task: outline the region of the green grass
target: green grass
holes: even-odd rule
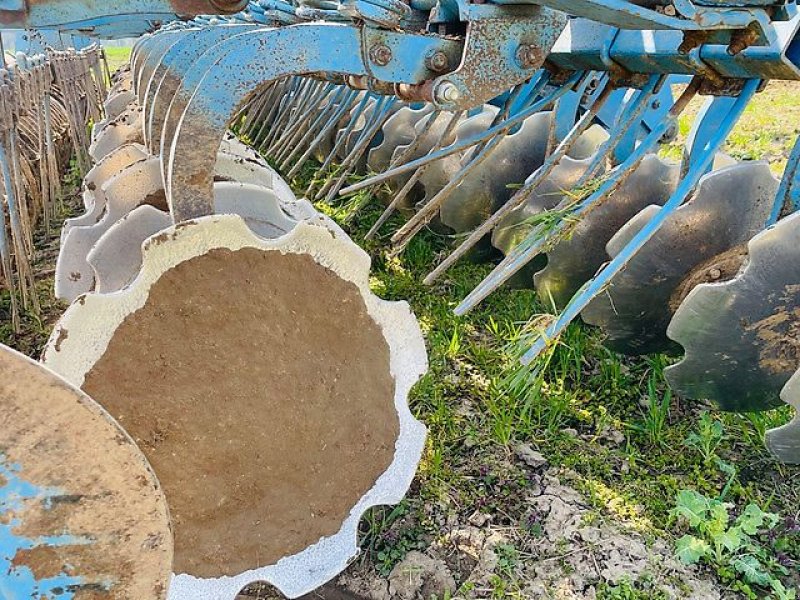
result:
[[[798,109],[797,100],[800,91],[796,82],[773,81],[769,83],[763,91],[757,94],[745,110],[743,116],[734,128],[722,150],[738,160],[768,160],[774,174],[781,175],[795,140],[800,134],[800,118],[795,117]],[[681,149],[692,124],[706,97],[696,97],[679,119],[679,131],[675,140],[662,149],[661,155],[678,160],[681,156]]]
[[[110,70],[112,74],[122,66],[128,63],[132,49],[129,47],[105,47],[105,51]]]

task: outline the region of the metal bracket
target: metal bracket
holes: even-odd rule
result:
[[[447,110],[465,110],[488,101],[504,91],[529,79],[544,62],[550,50],[566,26],[567,18],[564,13],[533,5],[502,6],[500,11],[495,7],[487,5],[471,5],[463,56],[457,70],[434,79],[432,101],[437,108]]]

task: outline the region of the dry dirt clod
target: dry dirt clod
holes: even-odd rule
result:
[[[419,598],[443,597],[448,593],[453,593],[456,589],[456,581],[444,561],[436,559],[417,551],[413,551],[408,553],[404,559],[396,565],[389,576],[389,590],[392,598],[398,600],[412,600]]]

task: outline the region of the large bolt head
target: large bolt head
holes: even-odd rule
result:
[[[457,86],[451,82],[445,81],[440,84],[436,89],[434,95],[437,102],[443,104],[448,104],[457,102],[460,98],[460,92]]]
[[[442,72],[447,70],[449,66],[449,60],[446,54],[442,50],[437,50],[429,53],[426,58],[426,67],[430,70],[436,72]]]
[[[522,44],[517,49],[515,57],[518,64],[521,68],[533,68],[538,66],[540,61],[540,54],[534,45]]]
[[[370,60],[378,66],[385,66],[392,60],[392,51],[386,44],[375,44],[370,47],[369,54]]]

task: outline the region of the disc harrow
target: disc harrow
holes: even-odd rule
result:
[[[428,366],[420,328],[406,304],[380,300],[369,291],[369,256],[313,205],[351,197],[349,219],[375,198],[385,207],[366,236],[384,240],[389,256],[400,256],[419,232],[430,227],[457,240],[423,281],[432,286],[464,257],[496,262],[489,275],[454,309],[464,315],[506,282],[535,288],[543,306],[554,311],[521,359],[527,364],[552,347],[570,322],[579,317],[602,330],[609,348],[629,354],[665,352],[682,358],[665,372],[669,384],[682,395],[730,411],[762,411],[786,404],[798,409],[799,246],[800,142],[777,180],[764,162],[737,162],[719,151],[752,97],[771,79],[800,80],[800,15],[794,2],[635,3],[606,0],[506,2],[357,0],[318,2],[192,0],[77,4],[48,1],[0,13],[7,23],[80,30],[113,37],[139,34],[128,66],[107,81],[99,49],[48,51],[47,56],[22,57],[0,74],[0,154],[5,198],[0,239],[4,279],[14,301],[33,306],[32,231],[39,214],[49,223],[68,144],[83,178],[84,213],[64,223],[56,274],[56,296],[72,302],[51,335],[42,361],[52,374],[4,350],[0,360],[64,391],[65,415],[79,407],[118,432],[128,460],[153,469],[139,510],[149,507],[159,560],[95,582],[99,558],[72,572],[66,552],[59,554],[61,574],[94,583],[96,592],[115,598],[117,586],[134,580],[151,591],[118,597],[231,599],[250,582],[267,581],[292,598],[309,592],[339,574],[357,553],[357,522],[371,505],[399,502],[411,482],[424,446],[425,430],[408,409],[408,392]],[[781,461],[799,462],[800,430],[796,419],[767,433],[767,445]],[[29,468],[15,462],[30,445],[7,418],[1,431],[12,433],[0,496]],[[659,150],[673,140],[690,103],[706,96],[677,162],[664,159]],[[59,485],[48,454],[30,458],[46,489]],[[311,163],[317,171],[299,200],[288,185]],[[13,527],[0,528],[0,541],[29,544]],[[28,421],[45,412],[39,401],[23,407]],[[67,457],[80,450],[64,440]],[[63,384],[54,373],[93,398]]]

